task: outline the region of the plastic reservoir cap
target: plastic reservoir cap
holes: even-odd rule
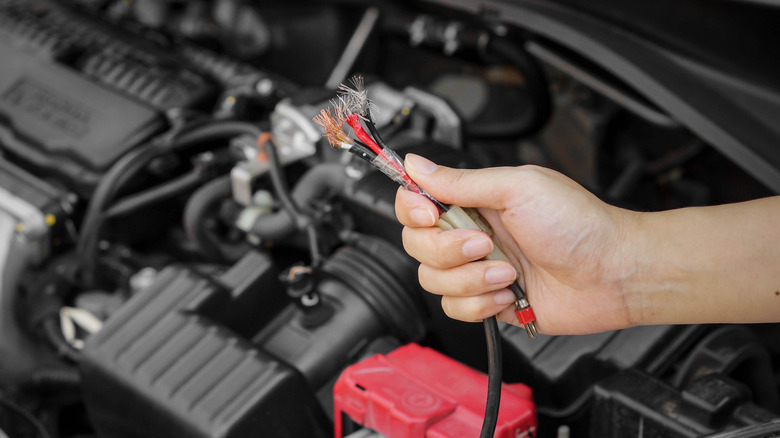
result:
[[[392,438],[473,438],[479,436],[484,414],[488,380],[486,375],[431,349],[414,344],[408,344],[387,355],[377,355],[346,368],[334,386],[334,416],[335,438],[342,438],[344,415],[356,423]],[[535,434],[537,425],[536,412],[530,388],[523,384],[503,384],[498,422],[495,438],[527,437],[529,432]]]

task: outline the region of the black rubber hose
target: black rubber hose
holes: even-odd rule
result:
[[[81,226],[81,234],[76,248],[82,270],[83,279],[88,286],[94,284],[95,267],[97,263],[98,241],[104,219],[104,211],[124,183],[143,168],[155,157],[161,153],[161,147],[157,145],[148,145],[131,151],[118,160],[101,179],[92,196]]]
[[[230,175],[223,175],[202,186],[192,194],[186,203],[183,215],[183,223],[186,234],[196,244],[198,251],[211,261],[218,262],[233,262],[237,255],[231,248],[221,244],[206,228],[205,221],[215,210],[216,204],[231,197],[232,189]]]
[[[60,327],[58,316],[54,316],[43,321],[42,326],[44,334],[48,340],[55,349],[58,355],[75,363],[79,363],[81,360],[81,352],[72,347],[63,337]]]
[[[500,403],[502,382],[502,358],[501,343],[497,321],[495,315],[483,320],[485,331],[487,345],[488,359],[488,388],[485,412],[480,438],[493,438],[497,424]]]
[[[276,147],[272,141],[267,141],[263,147],[269,159],[269,172],[275,192],[284,209],[292,219],[297,229],[302,230],[307,228],[311,222],[310,218],[303,214],[291,196],[290,190],[286,180],[283,166],[280,161]]]
[[[510,137],[526,137],[534,134],[543,128],[549,119],[552,111],[552,100],[546,75],[533,57],[522,48],[504,38],[492,38],[486,48],[487,53],[496,55],[504,61],[516,67],[521,73],[525,81],[525,88],[530,98],[532,104],[530,110],[525,112],[523,116],[516,120],[505,122],[469,124],[465,129],[468,136],[483,138]]]
[[[259,128],[251,123],[236,121],[218,121],[200,125],[194,128],[185,127],[177,138],[169,145],[153,143],[134,149],[119,159],[101,179],[92,196],[81,226],[81,235],[77,244],[77,252],[82,271],[82,278],[87,286],[94,285],[98,253],[99,236],[106,217],[105,212],[109,204],[122,188],[147,166],[153,159],[165,153],[182,151],[199,144],[230,136],[247,135],[259,136],[261,132]]]
[[[218,140],[227,137],[236,137],[242,135],[246,135],[254,137],[258,137],[262,132],[260,128],[254,124],[246,122],[226,120],[220,121],[210,122],[199,127],[183,133],[177,137],[171,146],[171,150],[175,152],[188,149],[192,146],[210,141]]]
[[[312,200],[321,199],[332,193],[341,191],[346,183],[347,177],[342,165],[331,163],[325,163],[313,167],[304,174],[292,190],[292,199],[297,205],[304,206],[309,204]],[[277,212],[259,217],[252,227],[251,233],[263,240],[276,241],[283,240],[293,234],[296,230],[296,225],[292,217],[285,208]]]
[[[163,201],[185,192],[193,188],[202,182],[203,176],[201,171],[195,170],[160,185],[139,193],[122,198],[108,209],[104,215],[106,219],[117,217],[136,211],[141,208]]]
[[[307,231],[311,261],[312,266],[318,267],[322,261],[321,255],[319,249],[319,244],[316,225],[312,219],[301,211],[292,198],[284,173],[283,167],[279,158],[277,149],[273,141],[266,141],[263,147],[269,159],[269,169],[271,178],[277,198],[281,201],[283,207],[293,219],[297,229]]]

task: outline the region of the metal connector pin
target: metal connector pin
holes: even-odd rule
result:
[[[523,326],[529,338],[534,339],[536,338],[538,333],[535,322],[535,315],[527,299],[525,298],[520,298],[515,301],[515,306],[516,308],[515,313],[519,321]]]

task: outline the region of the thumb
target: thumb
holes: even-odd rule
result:
[[[427,159],[415,154],[407,154],[404,163],[409,176],[435,198],[444,203],[458,205],[464,207],[478,207],[496,209],[504,209],[512,196],[516,196],[518,188],[514,186],[517,175],[516,169],[510,168],[464,169],[457,169],[438,165]]]

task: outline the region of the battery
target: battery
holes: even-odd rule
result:
[[[349,421],[391,438],[471,438],[479,436],[484,416],[488,381],[487,376],[434,350],[411,343],[385,355],[378,354],[349,367],[342,372],[334,387],[334,437],[341,438]],[[531,389],[522,383],[509,384],[503,383],[501,394],[501,402],[495,436],[499,438],[515,438],[535,436],[537,424],[536,411]]]

